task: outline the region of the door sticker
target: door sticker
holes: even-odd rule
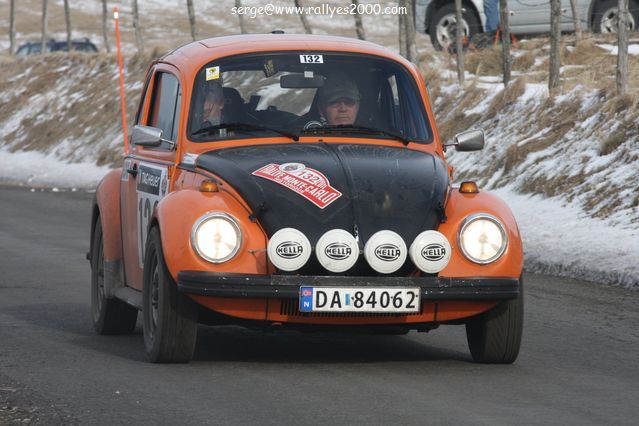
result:
[[[167,194],[168,180],[168,169],[165,167],[160,167],[144,163],[140,163],[138,171],[136,193],[137,191],[137,219],[139,264],[142,269],[144,263],[146,242],[148,235],[148,227],[154,211],[158,203]]]

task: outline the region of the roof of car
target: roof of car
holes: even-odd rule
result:
[[[257,52],[265,52],[281,50],[306,51],[335,51],[363,53],[390,58],[408,65],[408,61],[391,50],[373,43],[352,38],[322,35],[268,33],[270,34],[259,34],[224,36],[205,39],[190,43],[182,46],[169,53],[158,61],[167,62],[177,66],[184,71],[197,71],[206,63],[216,58],[237,54]]]

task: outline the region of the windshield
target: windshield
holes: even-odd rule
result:
[[[374,56],[328,52],[283,52],[233,56],[208,63],[197,73],[191,105],[188,132],[190,140],[203,141],[233,138],[270,137],[281,135],[294,138],[308,134],[392,139],[428,143],[432,140],[429,124],[416,82],[401,64]]]

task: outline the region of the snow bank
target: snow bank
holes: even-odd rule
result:
[[[538,195],[528,196],[517,194],[512,188],[504,187],[493,191],[508,203],[516,218],[523,238],[525,258],[525,269],[530,272],[548,273],[554,275],[573,277],[601,283],[617,283],[629,288],[639,287],[639,230],[628,230],[612,226],[605,221],[587,217],[581,209],[570,205],[564,205],[556,200],[544,198]]]
[[[0,149],[0,183],[34,187],[94,188],[102,177],[111,169],[107,167],[96,166],[94,162],[68,163],[61,161],[53,154],[44,154],[36,151],[11,153],[4,149]]]

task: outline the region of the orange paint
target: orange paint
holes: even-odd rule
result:
[[[181,90],[180,116],[178,121],[177,148],[171,151],[128,146],[121,52],[119,46],[119,24],[116,18],[116,29],[125,151],[133,162],[143,161],[166,167],[168,178],[168,195],[160,200],[152,216],[159,227],[166,264],[175,281],[180,271],[204,271],[228,273],[269,274],[275,271],[266,254],[267,236],[259,223],[250,220],[251,208],[231,183],[203,170],[189,170],[179,166],[186,154],[194,155],[234,147],[282,144],[350,143],[381,146],[404,147],[400,142],[380,139],[344,137],[304,136],[297,142],[285,137],[227,140],[204,143],[189,141],[186,132],[195,76],[205,64],[226,56],[263,51],[310,51],[353,52],[378,56],[402,64],[416,81],[433,133],[433,142],[429,144],[409,143],[406,149],[426,152],[446,160],[424,80],[415,66],[392,51],[373,44],[359,41],[320,36],[310,39],[306,36],[268,34],[222,37],[189,44],[152,63],[148,73],[137,124],[148,125],[156,72],[169,72],[177,77]],[[518,278],[522,271],[523,253],[519,231],[511,211],[499,198],[480,188],[478,194],[462,194],[456,189],[449,192],[445,208],[446,221],[437,229],[446,236],[452,247],[450,263],[438,275],[444,277],[503,277]],[[334,316],[305,315],[294,312],[296,300],[217,298],[193,295],[192,299],[205,308],[237,318],[285,323],[339,325],[390,324],[412,324],[460,320],[490,310],[497,301],[423,301],[422,313],[413,315]],[[127,285],[142,289],[142,272],[138,260],[138,246],[136,178],[131,174],[128,181],[121,181],[122,170],[109,173],[99,185],[96,196],[104,231],[105,260],[124,260]],[[235,218],[243,235],[241,249],[235,258],[216,265],[201,258],[191,245],[191,234],[194,223],[205,214],[214,211],[224,212]],[[488,265],[479,265],[465,258],[459,249],[457,237],[460,226],[466,217],[477,213],[487,213],[499,219],[505,227],[509,241],[508,248],[500,259]],[[215,179],[219,192],[201,192],[198,187],[204,179]],[[452,177],[452,167],[448,166],[448,172]]]

